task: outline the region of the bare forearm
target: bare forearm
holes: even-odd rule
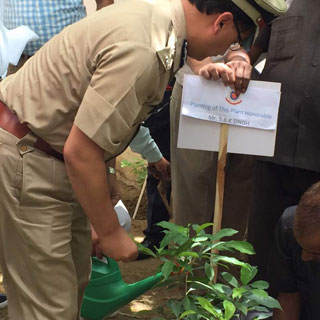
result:
[[[71,184],[80,203],[100,238],[111,232],[116,228],[120,226],[113,208],[109,193],[109,189],[107,181],[107,175],[104,161],[103,160],[103,150],[98,146],[92,142],[78,129],[74,127],[71,132],[77,131],[75,135],[70,134],[71,140],[67,140],[64,152],[66,167]],[[72,143],[75,138],[78,143]]]
[[[212,61],[211,57],[207,57],[207,58],[201,61],[196,60],[189,57],[187,57],[187,63],[193,72],[198,75],[199,74],[199,70],[203,67],[211,63],[212,63]]]
[[[282,308],[282,310],[276,309],[274,309],[273,316],[273,320],[299,320],[300,316],[300,303],[301,305],[300,297],[300,293],[296,292],[297,293],[280,293],[278,296],[278,300]]]

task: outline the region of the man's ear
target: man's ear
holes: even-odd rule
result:
[[[213,26],[213,32],[216,33],[217,33],[223,29],[227,26],[233,24],[233,14],[230,12],[222,12],[224,13],[217,14]]]

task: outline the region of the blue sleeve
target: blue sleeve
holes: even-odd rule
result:
[[[141,126],[139,131],[133,140],[131,141],[130,146],[131,150],[134,152],[141,154],[141,156],[149,162],[151,163],[159,161],[163,156],[153,138],[151,137],[149,129],[143,126]]]

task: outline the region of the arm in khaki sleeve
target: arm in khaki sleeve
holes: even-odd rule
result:
[[[128,261],[135,258],[137,254],[137,247],[119,223],[111,200],[104,158],[107,153],[111,159],[121,150],[121,146],[133,132],[133,126],[139,119],[143,104],[150,104],[146,97],[152,97],[157,88],[157,76],[156,71],[159,67],[156,55],[147,46],[126,41],[113,46],[106,47],[104,51],[95,57],[96,68],[92,76],[90,83],[83,98],[64,148],[65,162],[70,181],[79,201],[82,206],[99,238],[102,251],[107,255],[117,260]],[[118,81],[117,86],[113,86],[115,79],[123,79],[127,81]]]
[[[126,232],[120,225],[113,207],[109,192],[106,169],[103,156],[105,151],[91,140],[80,130],[74,125],[65,144],[64,151],[64,155],[67,172],[73,188],[80,203],[88,217],[100,240],[100,245],[103,252],[108,256],[121,261],[129,261],[135,259],[137,255],[137,247]]]
[[[96,0],[97,8],[97,10],[99,10],[104,7],[109,5],[114,4],[114,0]]]
[[[278,300],[282,308],[282,310],[276,309],[274,309],[273,314],[273,320],[299,320],[300,318],[300,311],[301,301],[300,294],[299,292],[296,292],[292,293],[280,293],[278,296]]]

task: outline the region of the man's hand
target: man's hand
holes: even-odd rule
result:
[[[230,85],[235,91],[237,95],[246,92],[250,79],[251,75],[252,67],[250,64],[245,61],[237,60],[232,60],[234,61],[227,62],[226,65],[232,69],[234,76],[234,82]]]
[[[129,236],[127,232],[120,226],[113,231],[113,232],[106,235],[100,239],[100,246],[104,254],[112,258],[117,261],[128,262],[136,259],[138,255],[138,249],[136,245]]]
[[[150,171],[155,178],[160,180],[161,179],[167,181],[169,181],[171,176],[171,172],[170,163],[163,157],[157,162],[147,164]]]
[[[188,57],[187,62],[190,67],[194,73],[202,76],[207,79],[212,79],[217,80],[221,78],[226,86],[230,86],[233,90],[234,89],[237,95],[245,92],[248,86],[250,80],[252,67],[250,63],[250,59],[249,56],[245,50],[239,48],[238,50],[229,50],[224,59],[224,63],[213,62],[211,58],[209,57],[201,61],[198,61]]]
[[[229,86],[234,89],[237,95],[245,92],[248,86],[250,79],[251,72],[252,68],[251,65],[244,61],[235,60],[225,63],[211,63],[206,65],[199,70],[199,75],[200,75],[207,79],[212,79],[217,80],[221,78],[225,86]]]
[[[211,62],[204,66],[199,69],[199,74],[208,80],[212,79],[214,80],[218,80],[221,78],[226,86],[232,86],[235,82],[235,75],[233,70],[227,64],[223,63],[215,63]]]
[[[237,50],[229,50],[225,58],[225,63],[231,68],[234,73],[235,79],[234,83],[231,86],[235,91],[237,95],[245,92],[248,86],[251,76],[252,67],[251,65],[250,58],[247,52],[241,48]]]
[[[74,191],[82,207],[87,215],[97,234],[100,240],[100,245],[104,254],[121,261],[128,261],[135,258],[138,253],[137,247],[126,232],[120,225],[110,197],[110,192],[104,159],[104,150],[85,135],[80,129],[73,125],[73,126],[64,147],[64,157],[67,172]]]
[[[109,257],[113,258],[114,260],[126,262],[133,260],[137,257],[138,253],[137,246],[133,243],[131,239],[123,228],[121,227],[101,242],[97,234],[91,224],[92,246],[92,250],[91,255],[96,257],[102,260],[104,254]],[[117,237],[113,240],[112,237]]]
[[[103,255],[103,252],[101,248],[99,238],[92,225],[91,226],[91,231],[92,247],[91,256],[95,256],[100,259],[102,259]]]

